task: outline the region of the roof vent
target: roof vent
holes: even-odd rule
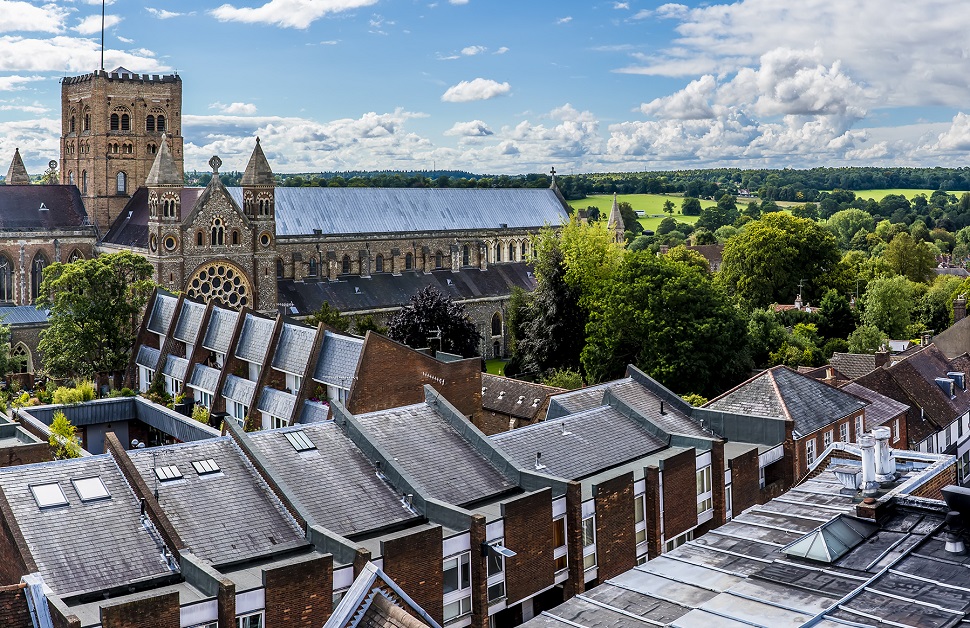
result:
[[[448,278],[450,279],[446,279],[448,287],[453,285],[453,283],[452,279]]]
[[[499,394],[498,398],[501,399],[503,399],[505,394],[505,391],[500,391]]]
[[[539,398],[536,398],[533,400],[532,407],[538,407],[540,400]]]
[[[536,452],[535,459],[534,468],[537,470],[542,470],[548,468],[541,463],[541,452]]]
[[[524,395],[520,395],[517,401],[517,404],[522,404],[525,398],[525,396]]]
[[[561,422],[561,435],[564,436],[571,435],[572,433],[573,432],[567,430],[565,422]]]
[[[962,522],[962,514],[958,511],[952,510],[947,513],[946,520],[945,547],[945,551],[952,554],[961,555],[966,554],[966,548],[961,536]]]
[[[355,294],[361,294],[361,291],[359,287],[355,287]]]
[[[664,402],[663,400],[660,400],[660,409],[659,411],[661,415],[664,415],[665,413]]]
[[[39,211],[48,211],[48,209],[44,203],[42,202],[39,208]]]
[[[947,372],[947,377],[953,379],[960,388],[962,390],[966,390],[966,378],[964,372]]]
[[[487,387],[486,386],[482,386],[482,394],[483,394],[487,391]]]
[[[956,395],[954,395],[954,385],[955,383],[953,379],[946,377],[938,377],[934,380],[944,392],[952,398]]]

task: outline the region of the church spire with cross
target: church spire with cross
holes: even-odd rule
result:
[[[614,191],[614,195],[611,209],[608,221],[608,229],[614,233],[616,242],[621,243],[624,241],[625,227],[621,212],[618,206],[617,195]]]

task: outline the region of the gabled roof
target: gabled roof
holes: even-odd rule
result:
[[[371,439],[381,445],[405,471],[415,478],[429,496],[459,506],[495,496],[515,488],[514,484],[507,479],[430,404],[422,403],[355,416],[357,420],[369,434]]]
[[[490,439],[508,454],[520,467],[569,480],[576,480],[642,457],[665,448],[667,444],[636,421],[609,406],[601,406],[586,411],[493,435]],[[536,468],[536,452],[541,453],[540,463],[546,468]]]
[[[273,476],[281,479],[302,503],[307,510],[306,514],[314,523],[343,536],[355,536],[421,518],[404,507],[400,496],[378,476],[372,463],[339,427],[331,421],[322,423],[248,433],[252,446],[264,456],[272,468]],[[317,449],[298,452],[285,435],[301,432]]]
[[[537,414],[546,407],[546,399],[551,395],[566,391],[562,389],[486,373],[482,373],[482,407],[486,410],[525,419],[531,422],[537,418]]]
[[[184,299],[179,315],[173,335],[177,339],[188,344],[195,344],[197,340],[206,308],[204,304],[198,303],[188,299]]]
[[[857,384],[902,404],[907,405],[909,409],[906,415],[906,433],[908,441],[913,444],[918,443],[939,429],[928,420],[926,416],[908,390],[904,389],[896,380],[889,369],[877,369],[856,380]]]
[[[160,504],[180,536],[192,552],[216,565],[231,564],[308,545],[302,528],[283,506],[230,436],[203,441],[141,450],[130,450],[129,455],[148,486],[158,488]],[[156,467],[176,466],[183,478],[160,482],[155,473]],[[192,462],[214,460],[218,472],[200,474]]]
[[[132,248],[147,249],[149,245],[148,227],[149,213],[148,204],[149,192],[147,187],[140,187],[134,193],[124,209],[110,226],[103,238],[103,243]],[[195,204],[204,188],[180,188],[178,191],[180,199],[180,218],[184,218]]]
[[[875,427],[883,425],[895,418],[905,416],[910,407],[908,404],[902,403],[868,388],[856,382],[851,382],[842,387],[843,390],[869,402],[865,414],[865,430],[870,431]]]
[[[110,454],[0,469],[0,485],[19,529],[45,583],[59,596],[64,597],[104,591],[136,582],[173,577],[173,572],[161,558],[162,550],[157,534],[142,524],[140,502]],[[59,506],[39,507],[33,496],[31,486],[57,483],[67,503]],[[83,501],[72,480],[99,477],[109,494],[107,498]]]
[[[792,420],[797,437],[809,434],[865,408],[866,402],[852,395],[796,372],[785,366],[776,366],[757,375],[704,405],[707,408],[737,413]]]
[[[90,224],[78,188],[73,185],[0,185],[0,231],[33,230],[72,230],[81,229],[90,230],[93,237],[94,231]]]
[[[439,624],[378,567],[373,562],[367,562],[352,585],[325,624],[323,628],[417,628],[421,627],[440,628]]]
[[[243,325],[235,352],[236,356],[250,363],[261,364],[265,358],[267,349],[271,341],[275,324],[274,320],[257,316],[251,313],[246,313]]]
[[[224,355],[228,353],[233,333],[238,320],[239,312],[218,307],[214,307],[207,325],[206,332],[202,342],[203,347]]]
[[[363,347],[363,339],[325,331],[323,342],[313,374],[313,379],[318,382],[349,389],[357,367]]]
[[[187,385],[191,387],[214,395],[217,391],[220,371],[202,364],[196,364]]]
[[[149,330],[159,335],[166,335],[171,327],[172,321],[174,317],[178,299],[172,295],[166,294],[161,292],[157,292],[156,297],[151,314],[149,318],[148,327]]]
[[[292,415],[297,400],[296,396],[267,386],[263,388],[257,405],[257,409],[278,418],[289,419]]]
[[[305,376],[310,356],[316,336],[317,330],[306,326],[286,323],[283,327],[272,363],[272,368],[302,377]]]
[[[876,356],[873,354],[862,354],[844,353],[834,352],[830,359],[830,364],[851,379],[856,379],[869,373],[876,369]]]
[[[184,184],[184,180],[172,155],[168,145],[167,135],[163,132],[158,152],[145,181],[145,186],[150,187],[163,187],[167,186],[182,187]]]
[[[258,136],[253,152],[241,179],[240,185],[245,187],[256,186],[274,186],[275,182],[272,170],[269,165],[261,146]]]
[[[30,177],[26,169],[18,148],[15,148],[15,153],[13,157],[5,179],[6,185],[30,185]]]

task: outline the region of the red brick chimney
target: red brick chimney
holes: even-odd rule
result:
[[[958,322],[966,317],[967,300],[965,295],[961,294],[953,301],[954,323]]]

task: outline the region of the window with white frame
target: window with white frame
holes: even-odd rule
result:
[[[759,465],[759,487],[763,489],[766,485],[765,472],[765,468]]]
[[[833,430],[828,430],[823,435],[823,449],[828,448],[832,444],[833,440]]]
[[[596,548],[595,515],[582,519],[582,537],[584,560],[584,569],[587,570],[597,566]]]
[[[278,429],[289,426],[289,420],[285,419],[271,415],[271,421],[272,429]]]
[[[855,419],[855,436],[857,441],[860,436],[864,433],[863,418],[862,416],[856,416]]]
[[[557,518],[553,522],[553,539],[554,549],[555,571],[560,572],[568,567],[568,563],[566,541],[566,525],[565,516]]]
[[[213,399],[213,395],[210,393],[202,390],[196,389],[195,399],[197,403],[207,408],[211,408]]]
[[[944,450],[949,447],[952,443],[952,426],[948,426],[944,431],[945,435],[945,444],[942,449]]]
[[[733,518],[733,485],[729,484],[725,486],[725,502],[726,518],[729,519]]]
[[[165,382],[166,392],[170,395],[174,396],[180,394],[182,386],[182,382],[179,380],[169,376],[165,374]]]
[[[152,381],[156,371],[143,366],[139,366],[139,392],[147,392],[151,386]]]
[[[896,418],[892,424],[892,436],[893,442],[898,443],[901,437],[900,430],[900,419]]]
[[[806,460],[807,464],[811,465],[815,461],[816,455],[815,447],[816,443],[816,439],[812,438],[805,441],[805,446]]]
[[[645,494],[636,495],[634,502],[635,518],[636,544],[639,545],[645,542],[647,535],[646,528],[645,505]]]
[[[673,550],[689,541],[693,539],[693,531],[691,530],[680,535],[666,542],[664,548],[664,552],[668,552]]]
[[[230,415],[241,426],[243,426],[247,413],[248,415],[249,408],[243,404],[233,400],[228,400],[227,404]]]
[[[251,613],[239,616],[236,617],[236,628],[264,628],[264,615],[263,611],[258,611],[260,612]]]
[[[958,479],[961,484],[966,482],[970,476],[970,450],[968,450],[959,458],[957,463],[958,471]]]
[[[296,375],[290,374],[286,374],[286,386],[290,391],[294,395],[298,394],[301,388],[302,384],[302,377]]]
[[[712,478],[710,465],[699,469],[696,473],[697,514],[701,514],[713,509]]]
[[[465,552],[443,560],[443,587],[444,621],[448,622],[457,618],[471,613],[471,597],[470,552]]]
[[[849,442],[849,427],[848,423],[842,423],[839,428],[840,432],[840,442]]]
[[[486,558],[487,574],[487,597],[489,604],[491,604],[505,598],[505,585],[504,556],[494,551],[489,551]],[[502,540],[496,540],[489,543],[489,545],[494,546],[503,545]]]

